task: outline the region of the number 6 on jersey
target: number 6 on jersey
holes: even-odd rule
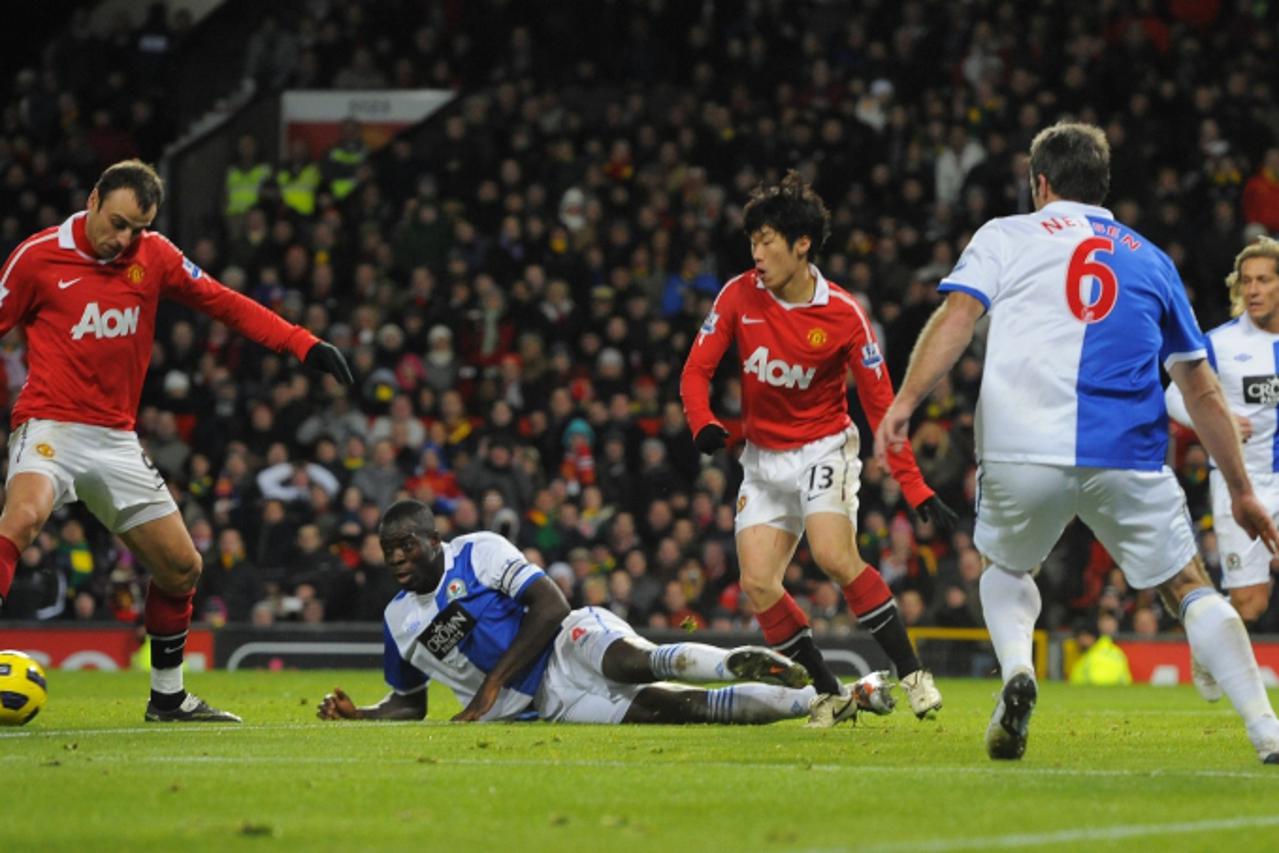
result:
[[[1066,276],[1066,294],[1067,304],[1074,316],[1087,324],[1100,322],[1110,314],[1116,304],[1119,285],[1113,269],[1105,263],[1089,256],[1095,251],[1114,252],[1114,242],[1107,238],[1093,237],[1084,240],[1078,245],[1070,258]],[[1087,286],[1087,297],[1083,290]],[[1096,292],[1096,299],[1091,298]]]

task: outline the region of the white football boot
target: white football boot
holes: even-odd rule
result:
[[[918,719],[933,716],[942,706],[942,696],[936,687],[932,676],[930,672],[922,668],[900,679],[900,683],[906,693],[912,710]]]

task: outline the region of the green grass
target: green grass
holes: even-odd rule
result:
[[[52,672],[49,707],[25,729],[0,729],[0,776],[6,784],[0,850],[33,850],[521,850],[938,850],[995,848],[1273,850],[1279,837],[1279,768],[1260,765],[1229,705],[1206,706],[1189,688],[1081,688],[1044,684],[1027,756],[1021,763],[995,764],[985,757],[982,737],[995,692],[994,681],[945,681],[946,706],[939,720],[918,722],[906,712],[821,732],[790,722],[764,727],[661,727],[450,724],[443,721],[458,708],[451,695],[433,690],[431,721],[413,724],[325,723],[314,718],[314,705],[336,683],[365,703],[385,693],[376,672],[217,672],[192,675],[189,685],[214,704],[240,712],[249,722],[241,726],[160,726],[141,723],[147,685],[141,673]]]

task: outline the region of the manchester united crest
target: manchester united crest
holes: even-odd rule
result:
[[[737,503],[737,513],[740,514],[746,505],[747,501],[747,496],[743,494],[739,496]]]
[[[128,268],[126,272],[126,276],[131,283],[136,285],[141,284],[145,276],[145,268],[140,264],[135,263]]]
[[[55,452],[52,446],[42,442],[35,445],[35,451],[44,458],[51,459],[55,457]]]
[[[807,334],[807,340],[810,346],[817,348],[824,346],[828,340],[828,335],[825,329],[816,327],[809,330]]]

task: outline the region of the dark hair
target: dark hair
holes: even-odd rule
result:
[[[807,185],[796,171],[790,170],[778,185],[760,185],[752,192],[743,212],[743,228],[748,238],[765,227],[770,227],[784,237],[791,247],[801,237],[808,236],[813,243],[807,255],[810,260],[815,256],[830,234],[830,212],[815,191]]]
[[[1083,123],[1059,122],[1039,132],[1032,142],[1030,149],[1030,171],[1032,180],[1037,180],[1038,175],[1044,175],[1055,194],[1061,198],[1090,204],[1101,204],[1108,192],[1110,180],[1110,149],[1104,133],[1097,127]]]
[[[98,208],[110,193],[118,189],[125,188],[132,190],[140,207],[144,212],[158,207],[164,200],[164,183],[154,168],[138,159],[132,159],[115,163],[107,168],[100,176],[94,188],[98,193]]]
[[[382,517],[379,527],[380,531],[390,528],[407,528],[424,535],[436,535],[436,529],[434,516],[427,504],[414,500],[402,500],[395,503],[386,510]]]

